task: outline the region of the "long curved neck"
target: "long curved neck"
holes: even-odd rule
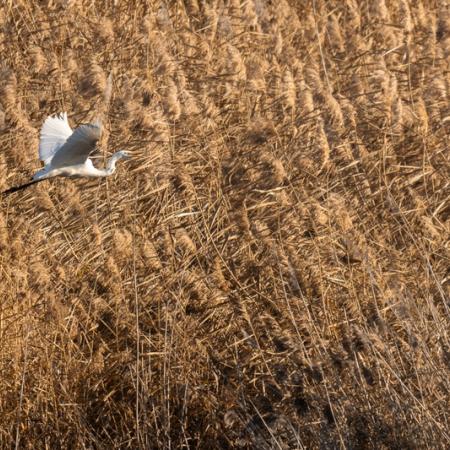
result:
[[[102,172],[102,176],[107,176],[111,175],[115,172],[116,168],[116,162],[122,157],[117,153],[116,153],[111,156],[107,162],[105,169],[99,169],[100,172]]]

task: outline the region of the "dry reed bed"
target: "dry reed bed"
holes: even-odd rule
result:
[[[0,212],[0,444],[8,448],[106,448],[443,448],[449,446],[449,245],[449,72],[450,18],[446,1],[291,1],[243,1],[105,2],[76,0],[68,2],[8,2],[0,7],[0,188],[21,182],[35,168],[39,127],[47,114],[67,110],[73,125],[103,114],[105,130],[100,149],[126,148],[136,154],[112,179],[97,181],[52,180],[4,200]],[[113,73],[113,92],[105,94],[108,74]]]

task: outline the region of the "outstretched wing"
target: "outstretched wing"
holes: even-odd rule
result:
[[[72,130],[68,124],[67,113],[62,113],[55,116],[48,116],[41,129],[39,147],[39,158],[47,165],[52,159],[52,158],[59,148],[61,148],[66,141],[72,134]]]
[[[86,124],[76,128],[72,135],[67,140],[57,151],[51,160],[52,167],[64,167],[79,164],[83,164],[95,148],[97,142],[100,138],[101,134],[101,126],[99,122],[94,124]]]

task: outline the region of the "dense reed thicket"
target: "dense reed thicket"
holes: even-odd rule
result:
[[[37,1],[3,1],[0,7],[0,189],[19,184],[38,168],[37,153],[39,128],[48,114],[67,110],[72,126],[102,116],[105,129],[99,147],[101,156],[121,148],[134,152],[133,160],[121,165],[113,178],[98,180],[52,179],[1,200],[0,217],[0,444],[1,448],[107,448],[386,449],[449,448],[450,303],[449,242],[450,14],[446,0],[299,0]]]

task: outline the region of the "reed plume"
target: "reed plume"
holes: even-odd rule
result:
[[[98,151],[90,155],[98,168],[109,153],[124,148],[133,155],[110,179],[51,179],[1,197],[0,218],[0,446],[20,448],[336,448],[449,448],[448,404],[448,171],[448,91],[449,17],[446,1],[268,1],[258,0],[142,2],[118,1],[27,2],[20,0],[0,4],[0,183],[3,191],[25,182],[38,168],[39,129],[48,115],[67,111],[72,129],[100,114],[104,132]]]

